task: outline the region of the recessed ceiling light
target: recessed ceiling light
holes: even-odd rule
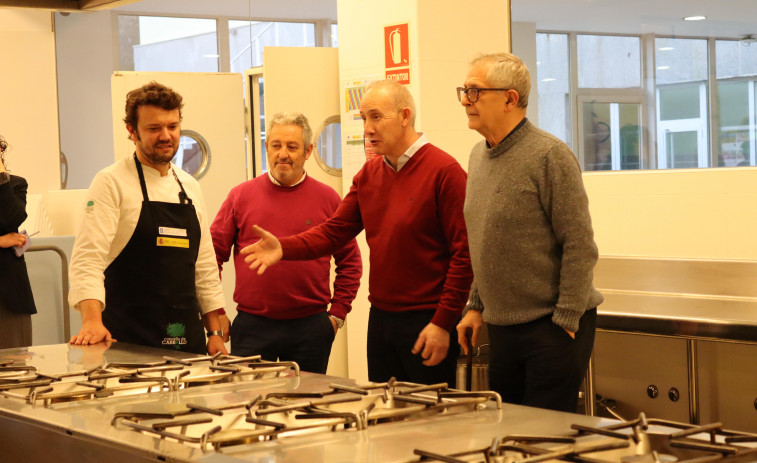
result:
[[[687,17],[682,18],[687,21],[699,21],[704,20],[707,18],[704,16],[691,16]]]
[[[556,79],[554,78],[545,78],[540,81],[545,82],[549,82],[556,81]]]
[[[670,51],[674,50],[674,47],[662,47],[658,48],[658,51]]]
[[[211,58],[216,59],[214,58],[219,58],[220,55],[216,54],[203,54],[205,55],[201,55],[205,58]]]
[[[670,66],[660,66],[655,69],[659,70],[666,70],[670,69]]]

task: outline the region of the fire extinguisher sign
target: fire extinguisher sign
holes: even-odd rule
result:
[[[404,84],[409,84],[410,79],[409,72],[409,51],[408,28],[408,23],[384,26],[385,62],[386,78],[396,80]]]

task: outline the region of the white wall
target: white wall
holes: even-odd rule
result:
[[[728,168],[655,171],[637,171],[590,173],[584,174],[584,181],[589,197],[595,236],[600,254],[606,255],[757,260],[757,168]]]
[[[60,185],[55,45],[51,14],[43,11],[30,10],[0,9],[0,90],[2,109],[0,113],[0,132],[11,145],[5,158],[12,173],[25,177],[29,184],[29,193],[43,193],[51,189],[58,189]]]

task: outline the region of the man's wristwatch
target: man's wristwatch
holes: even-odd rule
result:
[[[336,323],[337,327],[337,329],[341,329],[344,326],[345,320],[332,315],[329,315],[330,318]]]
[[[217,330],[209,331],[206,333],[207,337],[214,336],[219,336],[223,337],[223,330],[221,329]]]

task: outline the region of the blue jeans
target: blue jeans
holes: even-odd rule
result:
[[[318,373],[326,373],[331,348],[335,335],[333,326],[326,312],[300,318],[280,320],[254,315],[239,310],[231,328],[231,355],[246,356],[261,355],[264,360],[296,361],[301,370]]]

